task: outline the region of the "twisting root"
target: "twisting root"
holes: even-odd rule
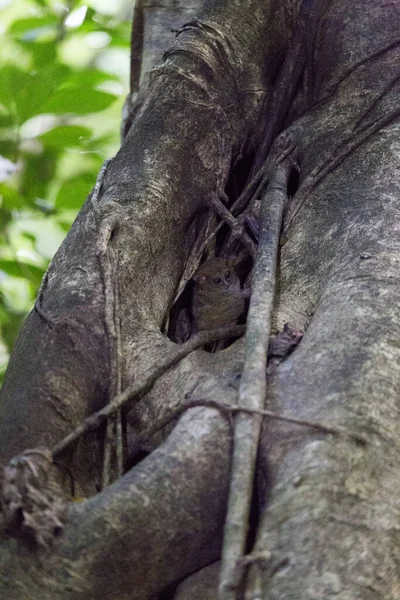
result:
[[[224,222],[228,224],[231,229],[233,236],[241,240],[243,244],[247,249],[252,257],[254,258],[256,253],[256,245],[246,232],[244,226],[244,221],[240,219],[236,219],[228,209],[224,205],[216,194],[213,193],[208,196],[207,201],[208,203],[222,220]],[[221,197],[226,200],[228,199],[225,194]]]
[[[97,242],[96,255],[99,263],[104,295],[104,319],[109,345],[110,367],[110,378],[111,386],[109,392],[110,399],[121,393],[121,375],[120,356],[121,352],[120,327],[118,312],[119,297],[118,282],[116,275],[118,271],[117,262],[117,256],[110,244],[113,235],[118,227],[118,216],[114,215],[101,222],[101,214],[99,204],[100,193],[110,162],[106,160],[99,173],[91,198],[93,207],[99,218],[100,226],[99,237]],[[113,477],[113,454],[115,455],[117,465],[115,478],[119,477],[123,471],[122,415],[119,410],[113,417],[108,419],[105,435],[102,478],[102,488],[106,487],[111,481]]]
[[[104,316],[106,329],[109,342],[110,364],[110,377],[111,385],[109,393],[111,399],[121,392],[121,383],[120,348],[121,344],[118,311],[118,282],[115,275],[117,271],[115,251],[109,246],[111,237],[117,224],[106,221],[103,226],[102,235],[99,236],[99,242],[97,253],[103,282],[104,294]],[[102,488],[106,487],[112,480],[113,462],[113,453],[117,460],[117,471],[115,478],[119,477],[123,471],[122,416],[119,410],[114,417],[108,419],[105,435],[102,480]]]
[[[255,263],[252,281],[252,291],[247,323],[245,361],[239,391],[239,407],[244,409],[235,418],[234,446],[227,516],[224,529],[224,538],[219,592],[221,600],[234,600],[237,590],[237,563],[244,554],[248,527],[248,521],[253,489],[256,458],[262,419],[261,415],[255,412],[263,409],[267,390],[266,371],[267,356],[271,327],[271,320],[275,291],[275,279],[279,242],[284,208],[287,201],[287,185],[293,162],[289,157],[272,165],[269,181],[262,203],[261,213],[262,224],[257,257]],[[287,149],[295,147],[289,137],[278,138],[276,149],[279,150],[279,144],[283,142]],[[279,156],[285,156],[285,150]]]
[[[251,409],[238,406],[233,406],[210,399],[194,398],[184,404],[173,410],[162,419],[158,421],[142,434],[138,435],[136,439],[137,445],[143,444],[148,441],[157,433],[188,410],[201,407],[208,408],[212,408],[218,410],[228,421],[233,431],[233,423],[232,416],[236,414],[243,413],[250,415],[258,415],[264,418],[281,421],[295,425],[312,429],[328,435],[341,436],[352,440],[360,445],[365,446],[368,442],[366,437],[356,432],[330,424],[301,419],[294,416],[280,414],[273,411],[261,409]]]

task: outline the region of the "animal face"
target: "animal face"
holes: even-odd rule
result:
[[[240,281],[234,270],[233,260],[218,258],[213,258],[202,264],[196,273],[193,278],[197,285],[204,290],[216,291],[224,291],[228,292],[240,289]]]

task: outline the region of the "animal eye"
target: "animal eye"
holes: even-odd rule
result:
[[[231,275],[231,273],[229,270],[225,272],[225,279],[228,279],[226,280],[230,279]]]
[[[222,279],[219,277],[215,277],[213,280],[214,283],[220,285],[218,284],[222,283]]]

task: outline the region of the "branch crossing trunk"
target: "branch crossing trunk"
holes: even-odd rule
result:
[[[271,175],[266,191],[262,199],[261,218],[262,223],[258,250],[252,280],[252,293],[247,321],[245,361],[239,391],[239,407],[251,410],[263,410],[265,401],[267,388],[267,375],[266,368],[268,347],[271,331],[271,315],[273,309],[279,242],[284,210],[287,200],[287,184],[292,165],[291,157],[284,152],[284,159],[279,160],[272,166]],[[262,419],[261,414],[241,412],[235,418],[234,446],[227,516],[225,526],[219,592],[221,600],[234,600],[241,578],[239,562],[246,551],[246,546],[250,509],[253,493],[256,459]]]

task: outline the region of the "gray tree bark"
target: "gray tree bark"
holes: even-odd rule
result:
[[[3,463],[27,447],[53,446],[86,416],[101,407],[117,392],[152,370],[163,354],[173,351],[174,345],[161,331],[203,217],[209,210],[205,200],[210,191],[223,192],[232,175],[234,161],[240,152],[251,164],[261,164],[278,134],[288,129],[298,145],[300,176],[286,217],[274,319],[276,330],[288,322],[305,331],[302,343],[271,375],[266,406],[272,410],[316,422],[324,422],[365,435],[365,446],[350,437],[336,436],[273,421],[265,422],[258,467],[259,519],[254,523],[255,549],[263,558],[250,567],[245,585],[247,598],[312,600],[322,598],[398,600],[400,592],[399,425],[398,417],[400,313],[398,226],[400,177],[398,167],[399,5],[378,0],[287,2],[272,0],[206,0],[199,11],[197,21],[181,32],[136,108],[136,115],[118,154],[108,168],[100,193],[90,196],[49,269],[38,304],[21,331],[0,397],[0,458]],[[231,432],[223,414],[209,407],[187,410],[169,436],[149,456],[97,495],[102,449],[101,432],[90,433],[62,457],[86,502],[71,504],[63,535],[49,553],[3,535],[0,551],[0,596],[11,600],[62,599],[149,599],[219,558],[229,479]],[[133,434],[139,434],[191,397],[235,403],[237,379],[243,364],[243,339],[215,355],[197,350],[167,372],[135,407]],[[176,593],[177,599],[215,598],[216,566],[185,580]]]

